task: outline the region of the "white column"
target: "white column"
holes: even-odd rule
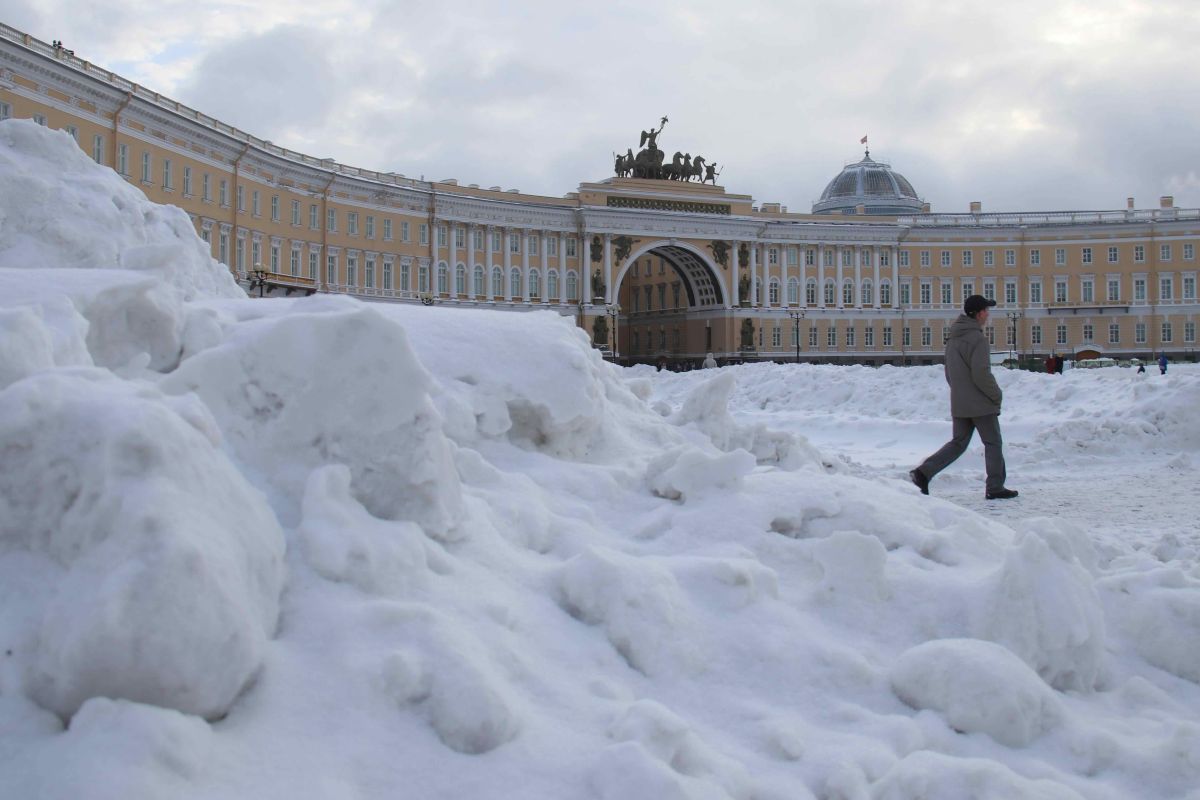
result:
[[[448,224],[448,247],[449,251],[448,262],[448,294],[452,297],[457,298],[456,276],[457,262],[456,231],[456,226],[452,222]]]
[[[493,299],[491,286],[492,274],[492,270],[494,265],[491,246],[494,231],[492,226],[486,226],[484,233],[485,237],[484,246],[485,279],[484,286],[484,295],[490,299]]]
[[[825,308],[825,296],[824,292],[825,276],[825,261],[824,256],[825,248],[824,244],[818,244],[817,251],[818,284],[817,291],[818,308]]]
[[[894,246],[890,248],[891,252],[892,284],[891,293],[892,307],[899,307],[899,284],[898,261],[898,248]]]
[[[854,245],[854,268],[855,269],[853,306],[856,308],[861,308],[861,287],[862,279],[861,274],[863,247],[859,245]]]
[[[881,248],[877,247],[872,247],[873,263],[873,306],[877,309],[881,308],[880,289],[880,260]]]
[[[546,231],[539,231],[539,240],[540,244],[539,257],[539,270],[541,275],[540,302],[544,304],[549,302],[548,291],[548,274],[549,270],[548,263],[548,241],[549,237]]]
[[[560,232],[559,237],[557,269],[559,273],[559,289],[560,293],[559,302],[565,305],[567,302],[567,274],[568,270],[566,258],[566,235]]]
[[[592,269],[590,257],[590,243],[588,235],[583,232],[577,252],[580,274],[582,297],[584,302],[589,305],[593,303],[591,288],[591,275]]]
[[[506,228],[502,228],[502,245],[504,256],[503,260],[504,268],[504,274],[502,278],[505,299],[510,302],[514,299],[512,295],[511,288],[510,272],[511,268],[511,250],[509,238],[512,234],[511,229]]]
[[[522,264],[523,298],[526,303],[530,302],[530,275],[528,231],[523,229],[520,231],[520,240]]]
[[[477,264],[474,243],[474,232],[478,226],[467,224],[465,235],[468,255],[467,260],[466,286],[467,292],[467,296],[474,300],[479,300],[479,295],[475,292],[474,276],[476,264]]]
[[[740,267],[739,244],[736,240],[731,242],[732,276],[731,286],[732,298],[731,307],[736,308],[740,305]]]
[[[767,245],[763,244],[760,247],[761,253],[760,262],[763,298],[763,307],[770,307],[769,292],[769,287],[770,271]]]
[[[798,291],[797,304],[801,307],[807,307],[806,292],[807,270],[806,258],[808,247],[806,245],[799,247],[798,254],[799,259],[798,266],[798,278],[799,284]]]
[[[841,245],[835,245],[834,250],[835,254],[836,274],[835,301],[835,306],[840,309],[844,307],[843,282],[844,278],[843,259],[843,250]]]
[[[756,242],[751,244],[750,249],[750,262],[749,266],[751,278],[750,292],[751,294],[750,300],[752,308],[757,301],[758,295],[758,283],[759,279],[758,266],[758,254],[759,246]]]
[[[604,234],[604,268],[605,290],[605,303],[610,303],[614,302],[614,295],[612,283],[612,249],[611,234]]]
[[[790,246],[782,245],[779,250],[781,277],[781,304],[785,309],[790,306],[788,289],[789,283],[789,258]]]

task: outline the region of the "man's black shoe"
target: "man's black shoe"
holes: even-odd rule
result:
[[[1018,497],[1018,491],[1005,488],[996,490],[991,490],[986,492],[986,499],[990,500],[999,499],[1008,499]]]
[[[909,475],[911,482],[918,487],[923,495],[929,495],[929,481],[920,470],[915,469],[909,472]]]

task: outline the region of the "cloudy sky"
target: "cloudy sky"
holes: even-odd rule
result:
[[[805,211],[844,164],[861,158],[860,137],[869,135],[872,155],[903,173],[936,211],[966,211],[972,199],[995,211],[1123,208],[1128,195],[1147,208],[1169,193],[1179,206],[1200,207],[1200,72],[1194,64],[1200,35],[1200,4],[1192,0],[1041,2],[798,0],[525,1],[253,0],[0,0],[0,20],[47,41],[57,38],[89,60],[277,144],[356,166],[558,196],[611,173],[613,152],[637,147],[638,132],[668,114],[659,147],[704,155],[723,166],[721,183],[729,190]]]

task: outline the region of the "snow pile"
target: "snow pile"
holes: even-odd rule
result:
[[[207,245],[198,238],[186,213],[176,207],[155,204],[110,169],[93,162],[66,132],[50,131],[28,120],[7,120],[0,122],[0,234],[0,269],[117,269],[153,273],[184,300],[215,296],[231,298],[244,296],[227,269],[211,258]]]
[[[985,506],[977,451],[968,454],[921,497],[898,466],[941,443],[948,429],[942,371],[757,365],[677,376],[607,365],[571,321],[548,312],[521,314],[361,303],[342,297],[251,300],[208,291],[188,243],[153,269],[76,268],[78,252],[120,252],[144,224],[113,215],[70,248],[57,244],[76,213],[70,205],[0,226],[0,252],[54,252],[60,262],[0,270],[0,793],[3,797],[382,797],[817,798],[1196,798],[1200,777],[1200,625],[1193,499],[1176,499],[1190,525],[1142,537],[1144,505],[1118,530],[1136,541],[1100,537],[1077,518],[1090,509],[1062,486],[1078,468],[1090,482],[1114,468],[1098,449],[1059,448],[1051,490]],[[1162,450],[1195,414],[1185,403],[1200,372],[1182,368],[1150,389],[1119,389],[1109,375],[1006,375],[1005,436],[1022,471],[1046,453],[1032,437],[1061,421],[1089,392],[1112,400],[1097,417],[1145,419],[1157,431],[1137,433],[1135,468],[1182,483],[1195,476],[1184,452]],[[17,130],[27,154],[4,153],[22,175],[57,151],[55,133]],[[111,203],[116,191],[98,176],[78,183],[80,209]],[[1090,519],[1133,505],[1125,494]],[[64,182],[83,170],[68,159]]]

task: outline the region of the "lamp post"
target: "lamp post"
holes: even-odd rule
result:
[[[268,273],[263,267],[261,263],[256,263],[251,273],[251,280],[250,287],[251,291],[257,286],[260,292],[260,298],[264,297],[266,280]]]
[[[1015,359],[1015,352],[1017,344],[1017,330],[1018,322],[1023,316],[1023,312],[1019,310],[1007,311],[1005,316],[1009,319],[1010,329],[1009,343],[1010,345],[1010,358]]]
[[[788,310],[788,316],[792,319],[794,328],[794,340],[796,348],[796,363],[800,363],[800,321],[805,318],[805,309]]]
[[[618,334],[618,329],[617,325],[621,309],[619,302],[605,305],[605,312],[612,320],[613,350],[613,359],[615,363],[619,357]]]

